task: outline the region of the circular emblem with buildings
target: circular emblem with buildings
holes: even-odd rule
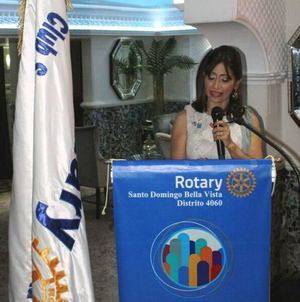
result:
[[[154,240],[150,252],[150,259],[153,272],[157,279],[164,288],[171,293],[177,296],[195,298],[207,295],[216,290],[221,286],[231,266],[232,259],[230,243],[226,236],[218,228],[207,221],[194,221],[182,221],[169,225],[158,234]]]
[[[252,171],[246,168],[237,168],[232,171],[231,171],[227,177],[226,182],[227,188],[229,192],[233,195],[237,197],[246,197],[250,195],[254,190],[256,186],[256,179]]]

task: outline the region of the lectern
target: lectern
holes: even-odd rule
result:
[[[270,160],[211,160],[199,161],[177,160],[152,161],[117,161],[113,163],[114,209],[120,302],[172,302],[183,301],[200,302],[269,302],[270,241],[271,217],[271,168],[272,164]]]

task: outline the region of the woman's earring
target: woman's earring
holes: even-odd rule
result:
[[[239,97],[237,89],[236,91],[235,89],[232,95],[232,99],[233,101],[237,101]]]

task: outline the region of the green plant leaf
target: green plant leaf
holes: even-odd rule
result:
[[[175,66],[181,69],[190,69],[196,64],[193,59],[187,56],[183,55],[172,55],[172,54],[176,47],[177,43],[175,37],[170,37],[167,41],[163,40],[158,40],[154,39],[151,44],[150,48],[146,51],[143,41],[139,40],[136,41],[136,47],[140,52],[143,58],[142,64],[144,69],[154,75],[161,75],[172,72],[172,70]]]
[[[125,58],[122,58],[118,59],[114,59],[114,65],[117,70],[117,72],[124,74],[127,74],[128,64],[127,60]]]
[[[174,38],[176,37],[172,37],[168,39],[162,47],[161,50],[161,54],[163,57],[170,56],[172,54],[176,47],[177,43],[176,39]]]
[[[147,59],[148,55],[148,54],[146,50],[145,49],[145,48],[144,44],[142,40],[136,40],[134,44],[133,44],[136,49],[140,54],[142,57],[146,57]]]
[[[173,55],[173,56],[166,58],[166,61],[164,67],[164,73],[171,73],[174,67],[180,68],[181,69],[188,70],[192,68],[196,63],[193,59],[185,55]]]

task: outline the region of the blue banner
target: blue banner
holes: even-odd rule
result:
[[[269,281],[271,206],[271,160],[206,160],[204,161],[118,161],[113,163],[114,206],[120,302],[158,302],[196,301],[215,302],[260,302],[269,301]]]

